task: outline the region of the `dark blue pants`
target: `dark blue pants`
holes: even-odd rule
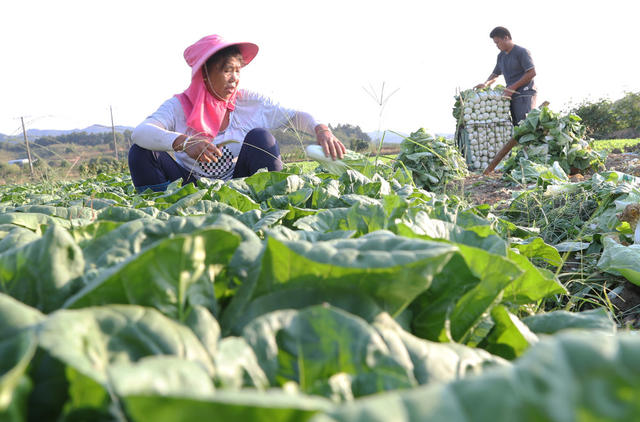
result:
[[[513,126],[517,126],[519,122],[525,119],[527,114],[536,106],[537,94],[529,95],[520,94],[512,98],[510,105],[510,109],[512,117]]]
[[[165,151],[151,151],[134,144],[129,151],[128,160],[132,181],[138,192],[142,192],[148,188],[154,191],[164,191],[171,182],[182,178],[183,184],[196,182],[196,178],[191,172],[180,165]],[[270,171],[282,171],[282,162],[278,143],[270,132],[265,129],[258,128],[250,131],[245,138],[235,166],[233,177],[237,178],[250,176],[262,168],[266,168]]]

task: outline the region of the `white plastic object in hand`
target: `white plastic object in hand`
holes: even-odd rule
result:
[[[339,159],[334,160],[330,157],[325,156],[323,149],[320,145],[308,145],[305,150],[308,157],[320,163],[331,172],[339,174],[347,169],[347,164],[343,161]]]

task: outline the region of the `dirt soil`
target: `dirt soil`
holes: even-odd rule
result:
[[[622,282],[622,290],[614,294],[609,295],[612,305],[617,311],[621,318],[621,322],[622,326],[636,329],[640,328],[640,313],[637,311],[640,306],[640,287],[626,281]]]
[[[479,174],[472,174],[464,180],[464,191],[469,201],[474,204],[487,204],[493,206],[498,206],[511,201],[515,186],[511,183],[506,182],[502,177],[504,175],[500,172],[493,172],[486,176]]]

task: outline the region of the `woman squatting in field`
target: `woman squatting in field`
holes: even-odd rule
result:
[[[271,171],[278,171],[283,168],[277,141],[269,131],[288,124],[301,131],[315,134],[318,144],[322,146],[327,157],[342,158],[345,148],[341,141],[334,136],[328,126],[318,122],[308,113],[282,107],[266,96],[244,89],[238,89],[241,69],[255,57],[259,46],[246,42],[229,42],[217,35],[209,35],[185,49],[184,56],[192,71],[191,84],[185,91],[165,101],[158,109],[135,128],[132,135],[133,145],[129,152],[129,166],[133,184],[140,193],[145,190],[164,191],[171,182],[180,179],[186,184],[204,178],[228,180],[233,178],[250,176],[263,167]],[[171,156],[167,151],[174,151],[175,161]]]

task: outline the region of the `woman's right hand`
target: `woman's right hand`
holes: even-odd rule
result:
[[[204,162],[218,162],[218,157],[222,157],[222,152],[208,138],[195,136],[191,137],[187,137],[186,135],[179,135],[174,141],[172,146],[175,152],[185,152],[188,156],[197,161]]]

